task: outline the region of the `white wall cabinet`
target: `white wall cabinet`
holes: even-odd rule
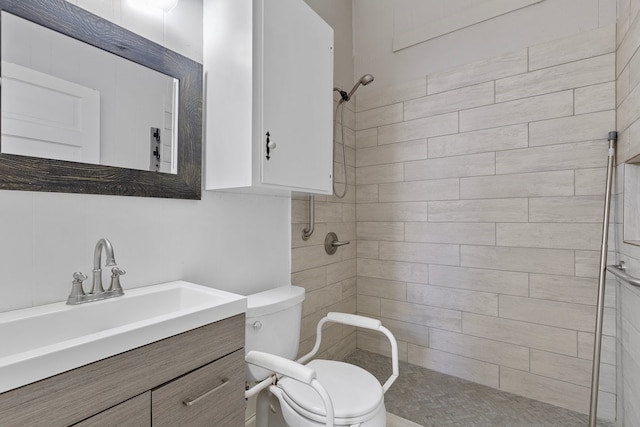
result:
[[[269,193],[287,193],[292,190],[324,194],[332,194],[333,140],[332,106],[333,98],[333,30],[302,0],[204,0],[204,34],[205,110],[205,186],[207,190],[244,188]]]

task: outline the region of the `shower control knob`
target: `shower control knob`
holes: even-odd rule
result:
[[[257,331],[261,329],[262,327],[262,323],[259,321],[257,321],[253,323],[253,329]]]

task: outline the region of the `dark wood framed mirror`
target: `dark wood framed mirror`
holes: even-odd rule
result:
[[[10,154],[0,154],[0,189],[151,197],[193,199],[201,199],[202,141],[202,65],[102,18],[92,14],[64,0],[0,0],[0,10],[19,17],[171,77],[178,80],[177,124],[177,173],[159,173],[150,171]]]

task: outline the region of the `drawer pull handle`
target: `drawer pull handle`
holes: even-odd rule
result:
[[[183,400],[183,404],[187,406],[191,406],[195,404],[199,401],[214,393],[218,391],[224,387],[228,384],[230,380],[226,378],[222,379],[222,383],[212,389],[201,395],[197,397],[192,399],[190,398]]]

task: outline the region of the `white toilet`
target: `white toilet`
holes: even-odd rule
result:
[[[258,393],[256,427],[268,426],[268,391],[277,398],[283,416],[288,426],[297,427],[334,425],[340,426],[381,427],[386,426],[386,414],[384,402],[384,393],[398,376],[397,347],[394,336],[376,320],[343,313],[330,313],[319,322],[316,343],[313,350],[295,362],[291,360],[297,355],[300,332],[302,302],[304,298],[304,288],[292,286],[286,286],[248,296],[246,319],[246,339],[247,381],[260,383],[247,392],[248,396]],[[326,360],[314,360],[305,365],[301,364],[312,358],[320,346],[322,326],[329,321],[378,330],[389,337],[392,347],[394,373],[383,387],[371,373],[356,366],[342,362]],[[275,381],[274,372],[278,374],[279,379]]]

